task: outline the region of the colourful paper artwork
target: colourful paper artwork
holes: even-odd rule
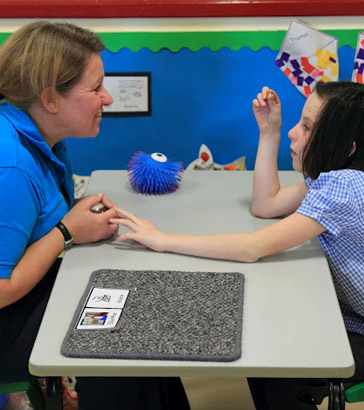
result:
[[[276,60],[276,64],[287,77],[294,86],[307,98],[314,90],[317,82],[338,81],[339,66],[337,50],[338,46],[338,39],[330,35],[321,32],[297,21],[292,21],[283,41],[280,51]]]
[[[354,68],[352,76],[352,81],[358,83],[362,84],[364,83],[363,79],[364,63],[364,32],[360,32],[358,35],[357,45],[356,50],[354,64]]]

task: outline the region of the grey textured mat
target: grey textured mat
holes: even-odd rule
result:
[[[62,354],[69,357],[98,358],[175,360],[210,361],[232,361],[238,359],[241,355],[242,317],[243,305],[244,275],[238,272],[193,272],[171,271],[137,271],[104,269],[93,272],[61,347]],[[75,329],[91,287],[131,289],[120,319],[120,328],[109,330],[79,330]]]

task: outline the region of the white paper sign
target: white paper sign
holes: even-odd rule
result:
[[[292,21],[283,41],[282,45],[276,60],[276,64],[298,90],[307,98],[314,90],[317,82],[338,81],[339,66],[337,50],[338,44],[338,39],[330,35],[323,33],[297,21]]]
[[[104,85],[106,89],[113,98],[113,103],[109,106],[104,106],[103,109],[105,113],[112,112],[116,113],[148,112],[149,110],[149,96],[148,94],[149,90],[148,86],[149,78],[148,76],[121,76],[106,75],[104,78]]]

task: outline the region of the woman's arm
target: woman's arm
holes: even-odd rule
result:
[[[27,248],[12,271],[10,278],[6,278],[0,279],[0,309],[15,302],[24,296],[37,285],[52,265],[64,248],[64,237],[58,228],[54,228],[46,235],[28,247]]]
[[[122,241],[131,239],[159,252],[170,252],[216,259],[232,260],[244,262],[254,262],[262,257],[289,249],[303,243],[326,230],[315,221],[302,215],[295,213],[280,221],[257,231],[249,233],[233,233],[202,235],[193,235],[171,234],[160,231],[147,220],[143,220],[130,213],[116,207],[118,218],[111,219],[110,223],[117,223],[132,230],[121,235],[117,240]]]
[[[26,248],[24,252],[13,269],[10,278],[4,278],[0,279],[0,309],[15,302],[24,296],[36,286],[48,271],[52,265],[64,248],[64,237],[58,228],[53,228],[50,232]],[[76,244],[93,242],[107,238],[117,233],[118,226],[109,223],[109,219],[116,215],[115,211],[111,209],[101,214],[96,214],[90,211],[90,207],[102,201],[106,207],[110,208],[114,204],[101,194],[100,194],[87,197],[79,201],[65,216],[62,221],[69,231]]]
[[[254,171],[253,185],[252,206],[253,213],[257,216],[265,218],[271,218],[284,215],[288,215],[296,210],[307,192],[307,189],[304,182],[287,187],[281,187],[279,182],[277,162],[278,152],[281,135],[281,104],[278,96],[274,91],[267,87],[263,87],[262,92],[257,95],[257,98],[253,100],[253,110],[260,132],[260,136]]]

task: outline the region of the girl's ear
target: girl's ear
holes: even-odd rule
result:
[[[349,157],[353,155],[355,153],[356,149],[356,143],[354,140],[351,151],[349,155]]]
[[[51,89],[53,88],[49,87],[46,87],[42,92],[40,97],[41,103],[44,109],[50,113],[54,114],[58,112],[59,106],[59,101],[57,92]]]

